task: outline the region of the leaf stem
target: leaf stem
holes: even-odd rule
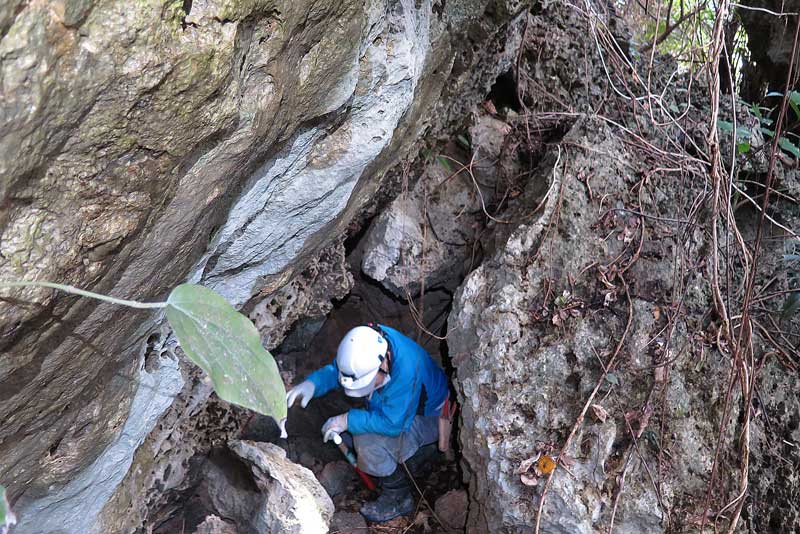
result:
[[[0,287],[25,287],[29,286],[46,287],[60,290],[69,293],[75,294],[129,307],[141,309],[164,308],[167,306],[167,302],[160,302],[146,303],[130,300],[119,299],[112,297],[76,288],[72,286],[59,284],[48,282],[22,281],[24,282],[0,282]]]

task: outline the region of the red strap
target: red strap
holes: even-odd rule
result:
[[[449,397],[448,397],[442,407],[442,410],[440,416],[446,419],[452,419],[455,413],[457,406],[456,400],[451,401]]]
[[[356,466],[355,470],[365,485],[369,490],[376,491],[377,487],[373,479],[366,473],[361,470]]]

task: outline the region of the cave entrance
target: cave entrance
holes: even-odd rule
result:
[[[332,362],[341,339],[349,329],[372,321],[393,327],[420,343],[453,381],[454,370],[448,349],[448,320],[458,286],[505,240],[516,223],[531,218],[530,207],[539,205],[550,185],[535,173],[547,132],[532,141],[526,128],[515,128],[515,118],[484,110],[476,114],[473,124],[422,154],[410,168],[397,171],[402,174],[386,181],[394,184],[395,199],[345,241],[347,271],[354,277],[351,291],[326,314],[297,320],[279,346],[272,350],[287,384],[296,385],[317,368]],[[457,417],[450,458],[439,457],[416,483],[425,497],[413,515],[392,526],[368,527],[358,513],[361,503],[376,496],[363,485],[335,445],[322,442],[321,428],[327,418],[343,413],[364,402],[335,391],[312,401],[305,410],[296,405],[289,412],[287,425],[288,439],[281,439],[273,419],[246,413],[237,438],[279,446],[293,462],[309,469],[331,496],[336,511],[330,529],[334,532],[444,532],[435,517],[442,517],[448,509],[460,523],[449,523],[449,531],[460,531],[451,525],[463,525],[469,504],[460,467]],[[245,525],[253,510],[236,504],[254,499],[247,468],[221,443],[209,454],[201,451],[184,467],[183,481],[151,516],[155,534],[180,531],[194,532],[198,522],[216,516],[227,524]],[[288,299],[282,306],[294,305]]]
[[[398,330],[420,343],[452,380],[452,368],[449,361],[444,333],[453,297],[452,291],[441,287],[424,292],[410,302],[392,293],[363,273],[361,268],[366,242],[362,233],[349,239],[347,261],[355,282],[351,293],[337,303],[327,316],[302,320],[292,329],[283,343],[274,352],[279,360],[296,362],[294,384],[299,383],[312,371],[333,361],[340,340],[351,328],[371,322],[385,324]],[[330,531],[357,532],[359,528],[366,528],[366,524],[342,524],[340,518],[359,522],[358,510],[363,502],[375,497],[358,478],[335,444],[322,442],[321,427],[328,418],[363,405],[363,400],[350,398],[337,389],[322,397],[313,399],[306,409],[296,406],[290,409],[287,424],[288,439],[283,443],[289,458],[314,472],[333,500],[337,512]],[[446,455],[441,453],[430,463],[426,473],[415,480],[430,506],[434,506],[437,499],[451,491],[464,488],[457,461],[458,451],[457,428],[453,429],[452,450]],[[418,512],[409,518],[395,520],[400,532],[411,526],[408,533],[427,532],[425,523],[435,532],[441,529],[415,489]],[[455,280],[446,286],[456,287],[462,280]],[[418,526],[411,525],[416,519]]]

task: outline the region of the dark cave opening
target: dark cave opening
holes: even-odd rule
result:
[[[505,109],[509,109],[519,113],[522,108],[519,98],[516,77],[513,70],[507,70],[498,76],[491,88],[488,97],[498,111]]]
[[[340,339],[350,328],[370,322],[376,322],[396,328],[422,345],[451,379],[454,371],[448,355],[446,339],[437,339],[446,333],[446,321],[454,298],[451,290],[439,288],[431,289],[415,299],[415,305],[423,310],[421,319],[414,319],[409,302],[396,296],[361,272],[360,265],[364,247],[364,231],[353,233],[346,243],[348,269],[354,278],[354,286],[348,295],[335,303],[328,315],[301,319],[289,331],[282,343],[272,352],[282,369],[292,369],[292,385],[299,383],[311,372],[333,360]],[[308,469],[317,477],[332,499],[337,512],[357,514],[360,503],[375,498],[376,493],[366,488],[346,462],[340,450],[331,442],[323,443],[321,429],[328,418],[365,404],[363,399],[353,399],[336,390],[322,397],[313,399],[305,410],[296,405],[289,410],[287,425],[288,439],[281,439],[278,426],[271,418],[256,414],[249,416],[237,439],[273,443],[284,449],[288,459]],[[191,532],[207,517],[214,515],[231,524],[242,526],[247,520],[230,516],[232,505],[222,498],[227,492],[249,506],[257,507],[257,492],[246,466],[224,447],[215,447],[211,452],[198,454],[189,462],[185,483],[173,495],[168,504],[152,515],[151,519],[162,518],[151,532],[158,534],[186,531]],[[440,453],[429,466],[429,472],[415,481],[430,504],[450,490],[465,488],[459,465],[458,424],[457,416],[448,454]],[[424,322],[426,333],[416,321]],[[456,399],[451,381],[451,398]]]

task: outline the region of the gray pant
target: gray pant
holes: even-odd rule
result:
[[[358,460],[358,467],[363,471],[373,476],[384,477],[391,475],[395,470],[398,464],[407,460],[421,447],[438,440],[439,431],[438,426],[438,416],[426,416],[416,415],[408,431],[394,437],[373,433],[357,434],[352,437]]]

